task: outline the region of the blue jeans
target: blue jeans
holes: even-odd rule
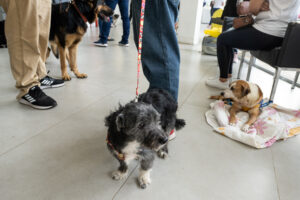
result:
[[[143,38],[142,59],[143,72],[150,84],[149,89],[156,88],[166,89],[177,101],[178,97],[179,77],[180,57],[180,53],[175,28],[175,24],[178,14],[178,7],[180,0],[147,0],[146,3],[145,13],[144,30]],[[133,28],[135,44],[138,46],[140,15],[141,0],[132,0],[132,6]]]
[[[123,25],[123,31],[122,42],[124,43],[128,43],[128,40],[130,32],[129,10],[129,0],[106,0],[106,5],[110,7],[113,10],[115,10],[117,4],[118,4],[120,11],[122,21]],[[107,40],[110,33],[111,26],[112,20],[112,16],[110,19],[110,22],[103,22],[103,21],[99,19],[99,24],[100,38],[100,42],[105,43],[107,43]]]

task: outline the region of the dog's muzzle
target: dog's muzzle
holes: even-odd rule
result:
[[[101,11],[98,15],[99,18],[105,22],[108,22],[106,23],[110,22],[110,17],[107,16],[102,12]]]

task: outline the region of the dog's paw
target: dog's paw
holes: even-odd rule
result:
[[[76,74],[75,74],[77,78],[81,78],[81,79],[89,77],[87,75],[87,74],[82,73],[78,73]]]
[[[71,79],[71,77],[67,74],[66,74],[62,76],[62,79],[65,81],[70,81]]]
[[[150,173],[149,171],[142,171],[138,179],[139,184],[142,189],[144,189],[149,185],[151,184]]]
[[[250,126],[247,124],[245,124],[242,128],[241,130],[247,133],[248,131]]]
[[[127,177],[127,173],[122,173],[121,171],[117,170],[118,171],[114,171],[112,174],[112,179],[117,180],[121,180]]]
[[[236,123],[232,122],[228,124],[231,126],[236,126]]]
[[[164,159],[168,156],[168,153],[163,150],[159,150],[157,153],[158,157]]]

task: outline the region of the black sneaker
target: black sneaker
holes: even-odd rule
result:
[[[44,78],[40,80],[40,85],[41,83],[40,88],[42,89],[51,88],[55,88],[60,87],[64,85],[64,81],[60,79],[55,79],[49,76],[48,76],[44,77]]]
[[[118,44],[120,45],[118,46],[129,47],[129,43],[124,41],[120,41]]]
[[[49,109],[55,107],[57,104],[57,102],[53,99],[45,94],[38,86],[33,86],[35,87],[30,88],[29,92],[25,95],[19,100],[19,103],[27,105],[32,107],[36,109],[44,110],[45,109]]]

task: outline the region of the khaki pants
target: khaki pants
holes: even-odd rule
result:
[[[7,15],[5,27],[5,32],[6,34],[12,73],[16,81],[16,87],[21,91],[17,97],[18,100],[27,93],[30,88],[36,85],[39,85],[39,80],[47,75],[46,71],[45,62],[49,36],[51,11],[51,0],[0,0],[0,4],[4,9]]]

